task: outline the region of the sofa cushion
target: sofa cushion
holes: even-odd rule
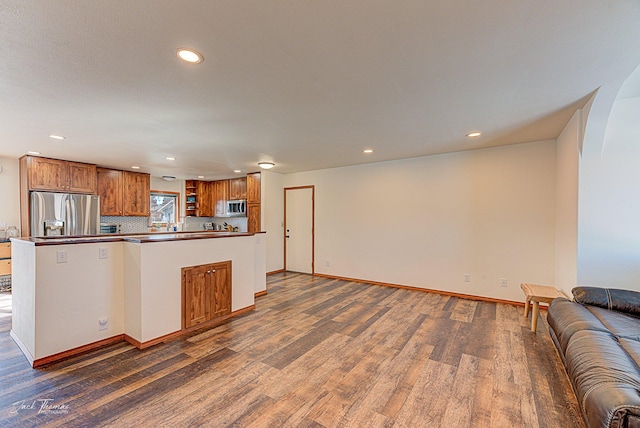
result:
[[[627,427],[636,423],[640,420],[640,375],[637,364],[618,342],[614,336],[607,332],[586,330],[575,333],[566,349],[566,365],[569,376],[574,386],[579,404],[590,426],[617,427]],[[633,341],[626,342],[633,346]]]
[[[572,289],[574,301],[586,305],[595,306],[631,315],[636,317],[640,317],[640,292],[628,290],[613,289],[593,287],[577,287]]]
[[[550,327],[555,333],[562,354],[566,355],[567,346],[572,336],[579,331],[590,330],[608,332],[606,326],[587,307],[580,305],[574,303],[565,298],[556,298],[551,303],[548,309],[547,320]]]
[[[593,306],[585,306],[602,324],[609,331],[615,336],[619,338],[624,338],[634,340],[640,340],[640,319],[621,313]]]

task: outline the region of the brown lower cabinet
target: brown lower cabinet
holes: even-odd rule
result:
[[[227,315],[231,313],[231,260],[215,263],[182,268],[182,329],[188,329],[202,323]]]

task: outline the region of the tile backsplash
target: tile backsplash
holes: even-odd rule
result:
[[[183,223],[182,230],[187,231],[195,231],[204,230],[204,223],[214,223],[220,225],[226,223],[235,227],[238,227],[240,232],[247,232],[247,217],[226,218],[208,217],[186,217],[182,219]],[[100,216],[100,223],[116,224],[120,225],[120,230],[122,234],[135,233],[146,233],[150,231],[147,217],[131,217],[109,216]]]
[[[121,226],[120,229],[122,234],[131,233],[144,233],[148,232],[148,217],[132,217],[110,216],[100,216],[100,222],[102,223],[117,224]]]
[[[214,223],[220,225],[224,224],[225,222],[231,226],[238,227],[240,232],[247,232],[247,218],[245,217],[224,218],[210,217],[186,217],[183,230],[188,231],[193,231],[204,230],[203,223]]]

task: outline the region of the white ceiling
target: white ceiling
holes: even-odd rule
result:
[[[263,0],[173,0],[0,0],[0,156],[18,157],[33,149],[47,156],[128,169],[135,163],[154,175],[217,178],[233,176],[232,170],[255,171],[258,160],[274,160],[277,172],[286,173],[555,138],[575,111],[600,86],[620,86],[640,62],[640,3],[636,0],[489,0],[478,2],[459,0],[327,0],[323,1]],[[196,66],[179,62],[174,51],[183,45],[202,51],[206,61]],[[480,129],[484,136],[471,140],[463,135]],[[48,138],[49,133],[67,136],[63,142]],[[373,155],[363,155],[363,148],[374,148]]]

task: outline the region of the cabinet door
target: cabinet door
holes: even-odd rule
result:
[[[68,189],[70,192],[74,192],[90,194],[97,194],[97,174],[95,165],[71,162],[67,162],[68,185]]]
[[[12,273],[11,264],[11,259],[0,259],[0,275],[9,275]]]
[[[97,168],[97,192],[100,197],[100,215],[105,216],[123,216],[123,172],[118,170],[114,170],[102,168]]]
[[[215,216],[222,216],[226,214],[226,203],[229,199],[229,181],[227,180],[214,181],[215,209]]]
[[[183,328],[189,328],[195,325],[208,321],[211,317],[211,278],[212,274],[210,265],[202,265],[200,266],[182,268],[182,280]]]
[[[247,205],[247,227],[249,233],[255,233],[261,231],[261,208],[260,204],[251,203]]]
[[[247,179],[244,177],[240,178],[232,179],[229,180],[229,200],[241,200],[247,198]]]
[[[261,203],[261,172],[256,173],[248,174],[246,178],[247,182],[247,203]]]
[[[196,192],[198,204],[197,216],[204,217],[214,217],[214,211],[212,191],[213,184],[211,182],[201,181],[196,181]]]
[[[123,174],[124,185],[123,192],[123,215],[128,216],[150,216],[150,178],[149,174],[124,171]]]
[[[225,261],[211,265],[212,275],[212,283],[211,320],[231,313],[231,261]]]
[[[28,186],[29,190],[60,191],[68,191],[67,168],[67,162],[60,160],[35,157],[27,157],[28,181]]]

